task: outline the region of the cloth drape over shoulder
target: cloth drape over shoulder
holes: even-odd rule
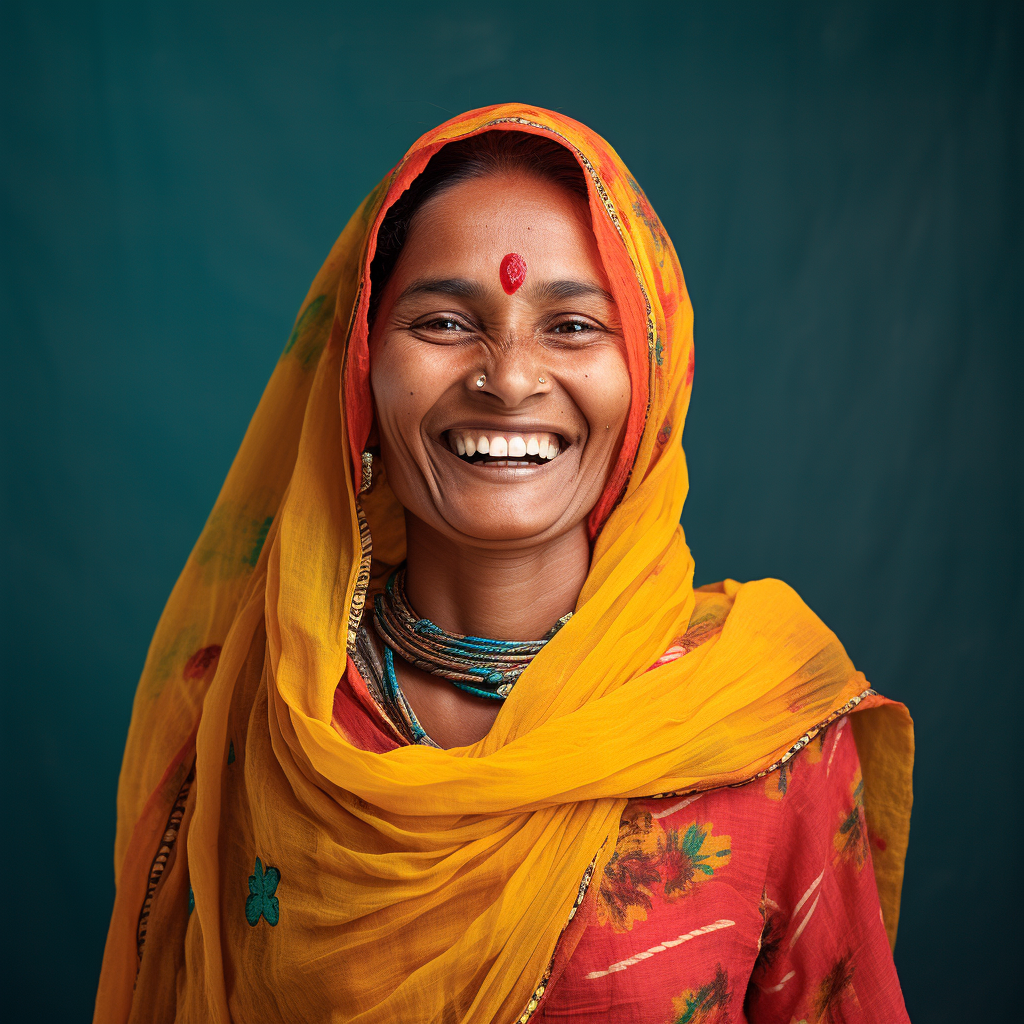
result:
[[[137,692],[118,793],[117,892],[96,1005],[96,1022],[412,1021],[479,1022],[525,1020],[583,886],[612,853],[626,799],[739,784],[777,768],[823,726],[850,711],[863,771],[868,825],[888,839],[874,861],[886,926],[894,942],[911,801],[912,729],[906,709],[875,694],[835,637],[786,584],[770,580],[693,590],[693,562],[679,522],[688,482],[681,436],[693,375],[692,312],[675,250],[644,194],[608,143],[576,121],[536,107],[508,104],[466,113],[425,134],[355,212],[313,283],[208,521],[160,617]],[[455,750],[410,745],[379,753],[364,748],[357,731],[331,726],[335,690],[346,671],[371,576],[405,555],[402,512],[384,480],[359,500],[360,455],[372,424],[367,333],[370,263],[383,214],[444,143],[484,131],[512,129],[550,137],[576,155],[588,185],[593,228],[623,324],[632,391],[625,441],[605,492],[590,518],[592,565],[574,615],[522,675],[484,740]],[[682,644],[685,657],[662,658]]]

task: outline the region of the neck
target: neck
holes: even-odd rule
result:
[[[407,551],[406,593],[414,612],[450,632],[498,639],[523,640],[541,639],[564,614],[573,611],[589,570],[590,551],[585,522],[566,534],[543,543],[502,550],[474,547],[454,542],[407,513],[406,519]]]

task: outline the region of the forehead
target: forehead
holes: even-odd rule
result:
[[[429,269],[497,274],[502,259],[510,252],[520,253],[533,274],[559,274],[569,268],[599,279],[604,276],[586,202],[557,184],[530,175],[513,174],[479,177],[454,185],[424,203],[414,217],[395,274],[415,276]]]

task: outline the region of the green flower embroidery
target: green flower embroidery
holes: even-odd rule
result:
[[[306,308],[298,318],[286,343],[283,354],[289,353],[297,341],[309,328],[315,319],[327,296],[321,295],[314,299]]]
[[[673,828],[658,845],[665,886],[665,897],[670,900],[686,895],[706,877],[712,877],[716,870],[728,864],[731,859],[731,840],[729,836],[714,836],[711,823],[700,825],[692,823],[683,834]]]
[[[279,899],[274,895],[280,880],[280,871],[274,867],[268,867],[264,870],[261,860],[256,857],[254,874],[249,877],[249,886],[250,894],[246,901],[246,917],[250,926],[255,926],[262,915],[272,927],[279,921]]]

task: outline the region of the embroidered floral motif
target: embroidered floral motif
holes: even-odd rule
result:
[[[857,871],[861,870],[868,855],[867,831],[863,807],[863,781],[859,766],[850,785],[853,807],[848,813],[841,812],[839,827],[834,837],[834,845],[837,852],[836,860],[853,863]]]
[[[728,1024],[731,1019],[728,1008],[733,994],[729,990],[727,973],[719,963],[713,980],[695,990],[688,990],[673,999],[674,1016],[671,1024]]]
[[[646,196],[637,182],[630,176],[626,179],[636,195],[636,199],[632,204],[633,213],[644,223],[650,233],[658,259],[659,266],[664,268],[664,257],[669,248],[669,242],[660,221]]]
[[[781,801],[786,795],[795,762],[795,759],[784,764],[776,771],[765,777],[765,793],[768,798],[775,801]]]
[[[220,645],[211,645],[199,649],[189,658],[183,670],[183,678],[187,680],[201,679],[212,674],[216,667],[222,649]]]
[[[850,953],[846,953],[837,960],[818,986],[814,996],[813,1007],[815,1024],[845,1024],[847,1019],[842,1005],[850,999],[857,1006],[856,995],[852,985],[855,967]]]
[[[329,328],[335,309],[335,303],[325,294],[313,299],[300,314],[286,343],[281,357],[291,354],[300,364],[305,371],[315,366],[327,339]]]
[[[205,583],[231,580],[248,575],[256,565],[273,520],[273,514],[281,499],[266,488],[258,488],[244,500],[222,498],[214,507],[194,551],[195,564],[202,569],[202,575]]]
[[[621,820],[616,848],[605,868],[599,892],[597,911],[599,924],[604,925],[610,923],[616,932],[629,931],[637,920],[643,921],[652,907],[653,886],[661,880],[655,861],[657,856],[658,834],[663,831],[652,818],[650,812],[636,808]]]
[[[778,903],[770,898],[764,888],[761,898],[759,908],[763,923],[758,945],[758,956],[762,967],[766,970],[770,968],[774,962],[781,946],[784,932],[784,920]]]
[[[781,801],[787,794],[794,770],[799,763],[810,764],[815,764],[821,761],[823,753],[823,748],[826,732],[822,731],[812,738],[804,748],[800,759],[792,759],[783,763],[778,769],[765,777],[765,793],[770,800]]]
[[[683,834],[674,829],[669,831],[659,843],[660,866],[666,900],[671,900],[686,895],[700,882],[713,875],[716,869],[727,865],[731,858],[731,841],[729,836],[713,836],[711,824],[699,825],[695,823],[689,826]]]
[[[256,857],[254,874],[249,877],[249,886],[250,894],[246,901],[245,910],[247,921],[251,926],[255,926],[262,915],[272,927],[279,921],[279,900],[275,895],[280,879],[280,873],[277,868],[268,866],[264,871],[261,859]]]
[[[713,610],[699,619],[692,619],[686,633],[675,639],[667,650],[651,667],[655,668],[678,659],[700,646],[713,636],[721,632],[724,622],[724,616],[718,618]]]
[[[685,896],[731,859],[731,841],[729,836],[714,836],[711,824],[692,824],[683,830],[665,830],[647,810],[638,807],[628,810],[621,823],[616,849],[605,869],[599,893],[597,913],[599,925],[611,924],[615,932],[630,931],[636,921],[644,921],[652,907],[655,894],[670,902]]]

